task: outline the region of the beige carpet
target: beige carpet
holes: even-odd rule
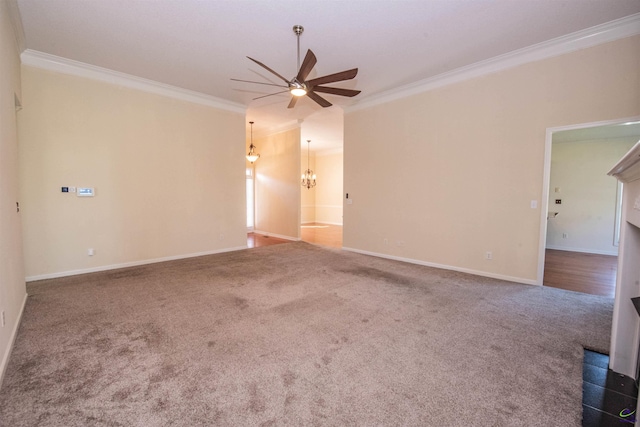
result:
[[[0,426],[345,426],[580,426],[583,346],[600,351],[608,350],[613,300],[556,289],[521,285],[317,247],[306,243],[290,243],[191,259],[28,284],[29,297],[17,340],[0,393]]]

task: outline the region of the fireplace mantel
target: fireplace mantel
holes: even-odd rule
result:
[[[614,371],[638,379],[638,361],[640,338],[640,320],[632,299],[640,296],[640,140],[611,170],[608,174],[616,178],[623,183],[623,196],[622,215],[618,261],[618,268],[612,326],[610,357],[610,368]]]

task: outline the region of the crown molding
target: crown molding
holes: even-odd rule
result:
[[[245,114],[247,109],[244,105],[208,95],[202,93],[181,88],[96,66],[33,50],[28,49],[21,53],[21,64],[69,75],[91,79],[176,99],[217,108],[236,113]]]
[[[569,53],[624,38],[640,34],[640,12],[623,18],[576,32],[476,63],[448,72],[358,100],[351,105],[345,108],[345,113],[349,113],[407,97],[474,78],[511,68],[524,64]]]
[[[6,4],[7,6],[9,19],[13,28],[13,32],[18,53],[24,52],[25,48],[25,36],[23,27],[21,17],[17,3],[17,0],[6,0]]]

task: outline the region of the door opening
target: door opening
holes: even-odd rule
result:
[[[543,194],[538,272],[538,284],[600,295],[614,296],[615,290],[620,219],[620,188],[617,182],[606,174],[610,169],[640,138],[640,123],[626,119],[617,121],[604,122],[547,129]]]

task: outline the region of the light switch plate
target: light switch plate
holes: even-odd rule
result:
[[[93,197],[94,195],[94,188],[78,188],[77,191],[77,196],[82,197]]]

